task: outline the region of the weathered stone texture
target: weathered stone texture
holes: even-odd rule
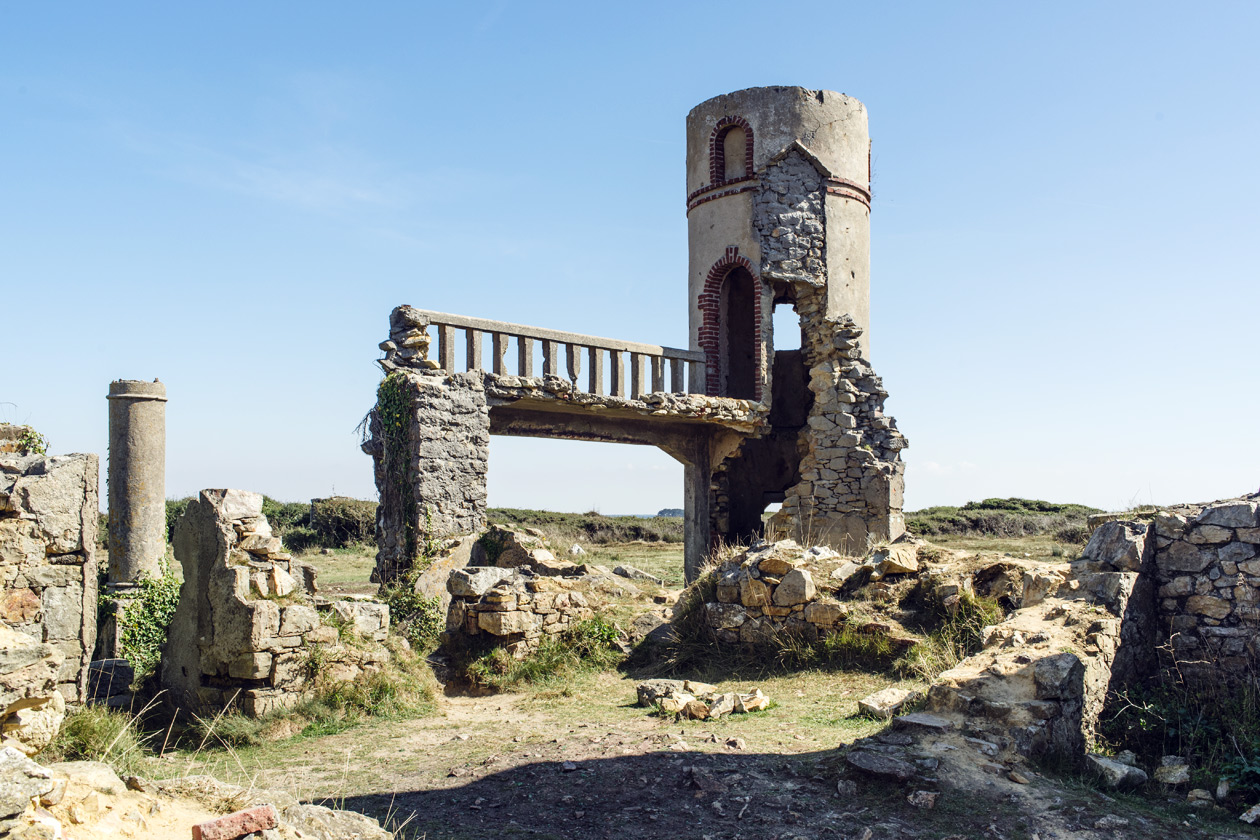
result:
[[[1254,540],[1260,526],[1260,493],[1246,497],[1200,505],[1181,505],[1159,511],[1149,524],[1148,541],[1155,543],[1153,569],[1157,584],[1159,617],[1179,673],[1189,681],[1199,683],[1234,682],[1255,673],[1260,657],[1260,547]]]
[[[790,489],[770,528],[778,534],[827,540],[852,552],[863,553],[870,539],[894,539],[905,531],[901,508],[905,470],[899,452],[908,445],[892,418],[882,413],[887,392],[864,358],[860,344],[861,330],[847,313],[828,314],[827,289],[825,176],[801,148],[791,149],[767,167],[754,198],[753,223],[762,241],[762,278],[773,283],[777,296],[791,300],[800,318],[804,337],[802,348],[813,399],[806,426],[800,431],[800,481]]]
[[[78,703],[85,698],[87,670],[96,641],[97,563],[95,547],[98,524],[98,461],[96,455],[30,456],[4,455],[0,457],[0,621],[17,632],[57,648],[63,656],[56,682],[65,700]]]
[[[593,617],[591,594],[578,591],[587,587],[582,579],[556,576],[537,576],[526,566],[513,568],[471,567],[451,573],[448,587],[452,596],[447,616],[447,625],[444,641],[449,646],[467,645],[475,637],[490,638],[518,659],[537,648],[544,636],[561,634],[576,622]]]
[[[388,607],[369,601],[316,601],[313,570],[288,555],[261,512],[262,495],[238,490],[204,490],[175,525],[175,557],[183,566],[184,580],[163,657],[161,681],[179,705],[186,709],[215,711],[235,702],[244,713],[255,716],[298,702],[309,688],[311,650],[318,645],[323,677],[340,681],[380,667],[389,655],[378,643],[388,631]],[[330,621],[360,635],[365,643],[352,647],[340,643],[338,629],[321,620],[319,609],[331,611]]]

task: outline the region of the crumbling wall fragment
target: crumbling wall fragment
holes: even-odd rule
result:
[[[183,567],[184,579],[162,662],[161,683],[184,709],[216,711],[235,702],[245,714],[257,716],[298,702],[310,688],[313,649],[317,647],[324,678],[336,680],[351,679],[366,670],[376,669],[389,655],[378,643],[388,630],[388,609],[384,604],[315,600],[314,570],[289,555],[261,512],[262,495],[238,490],[203,490],[175,525],[175,556]],[[321,608],[336,614],[334,622],[361,636],[368,643],[354,647],[340,644],[338,629],[321,619]]]
[[[56,684],[66,701],[81,702],[86,696],[87,670],[96,641],[97,619],[97,561],[95,547],[98,524],[98,460],[95,455],[85,454],[58,456],[0,454],[0,622],[19,633],[57,648],[62,655]]]

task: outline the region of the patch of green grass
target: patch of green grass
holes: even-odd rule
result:
[[[905,674],[931,681],[941,673],[956,666],[964,659],[980,650],[982,646],[982,633],[984,628],[998,623],[1005,618],[1006,612],[996,600],[977,596],[963,591],[953,612],[937,607],[929,619],[931,626],[925,638],[909,650],[897,663],[898,670]]]
[[[574,624],[561,634],[544,637],[537,650],[522,659],[516,659],[503,648],[497,646],[476,654],[462,666],[463,675],[475,684],[501,691],[524,684],[549,684],[570,679],[581,672],[611,668],[618,664],[624,657],[617,645],[619,629],[600,616]]]

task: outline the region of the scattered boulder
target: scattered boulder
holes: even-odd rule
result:
[[[879,753],[864,749],[856,749],[846,754],[845,759],[848,764],[866,774],[886,779],[891,779],[904,782],[914,778],[918,771],[914,764],[897,755],[889,753]]]
[[[1147,774],[1139,768],[1128,765],[1109,757],[1091,753],[1086,756],[1088,767],[1100,776],[1104,784],[1109,788],[1122,791],[1135,789],[1146,783],[1148,779]]]
[[[1164,756],[1161,760],[1161,766],[1155,769],[1153,775],[1155,781],[1165,785],[1172,786],[1190,783],[1190,767],[1181,756]]]
[[[45,795],[53,790],[54,785],[52,772],[31,760],[21,751],[10,746],[0,747],[0,820],[7,820],[20,814],[27,809],[33,798]]]
[[[908,574],[917,572],[919,568],[919,562],[917,558],[918,545],[910,542],[898,542],[876,551],[873,555],[870,564],[880,576],[892,574]]]
[[[732,692],[719,692],[715,686],[692,681],[661,679],[654,679],[639,683],[636,689],[639,706],[647,707],[658,706],[664,714],[680,715],[685,718],[702,720],[715,718],[734,713],[741,714],[763,710],[769,706],[769,697],[758,688],[752,688],[748,693]]]
[[[630,565],[619,565],[613,568],[613,574],[632,580],[644,580],[652,582],[658,585],[664,585],[664,580],[647,572]]]
[[[903,707],[922,698],[920,692],[890,687],[874,693],[860,700],[858,704],[861,712],[878,719],[888,720],[900,713]]]
[[[587,554],[580,544],[575,543],[568,549],[568,554],[571,556],[582,556]]]

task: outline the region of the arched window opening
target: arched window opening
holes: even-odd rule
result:
[[[723,157],[723,181],[729,181],[741,178],[745,175],[746,163],[746,133],[742,127],[734,126],[727,130],[721,140],[721,145]]]
[[[722,362],[720,393],[725,396],[751,400],[756,399],[756,349],[757,339],[756,304],[757,284],[750,272],[740,266],[728,272],[722,286],[720,320],[722,327],[719,351]]]
[[[803,343],[803,333],[799,318],[794,306],[790,301],[786,302],[776,302],[773,312],[773,347],[775,351],[790,350],[800,350]]]

